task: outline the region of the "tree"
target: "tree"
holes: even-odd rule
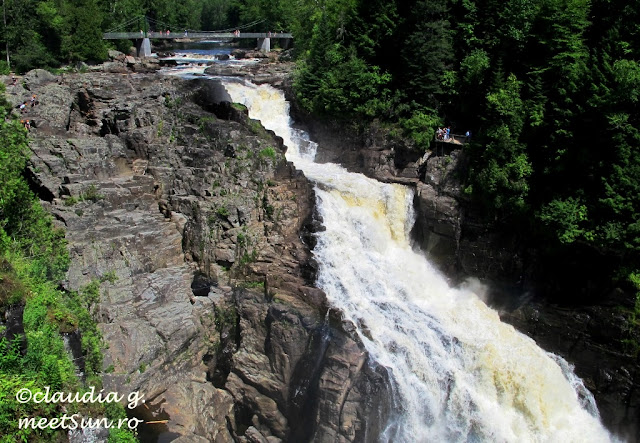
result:
[[[79,60],[102,61],[107,58],[107,54],[106,47],[102,38],[102,28],[103,16],[96,0],[79,0],[73,4],[67,3],[63,8],[65,20],[65,32],[62,39],[62,53],[67,61]]]
[[[528,208],[529,179],[532,173],[532,167],[526,151],[526,145],[518,140],[524,126],[524,108],[520,93],[522,83],[511,73],[504,82],[499,78],[491,93],[487,94],[485,117],[487,131],[480,139],[478,144],[472,144],[472,155],[475,159],[472,171],[473,189],[484,205],[488,213],[502,216],[522,215]]]
[[[438,96],[443,93],[442,85],[443,75],[449,64],[453,61],[452,36],[448,19],[448,4],[447,0],[427,1],[421,0],[416,2],[410,17],[406,22],[409,32],[403,44],[402,59],[405,65],[402,76],[403,82],[407,84],[404,89],[410,99],[424,106],[434,109],[438,107]]]

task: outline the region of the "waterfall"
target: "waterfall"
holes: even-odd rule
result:
[[[233,100],[247,106],[251,116],[283,138],[288,149],[287,156],[315,185],[318,210],[327,229],[318,234],[318,242],[313,252],[319,265],[317,285],[325,291],[330,304],[356,325],[357,331],[373,361],[387,368],[393,389],[394,413],[379,440],[393,442],[494,442],[558,442],[611,441],[612,437],[601,425],[593,398],[565,361],[539,348],[535,342],[501,321],[497,313],[485,305],[472,289],[450,288],[445,279],[422,255],[412,250],[408,236],[414,220],[412,189],[396,184],[384,184],[359,174],[350,173],[338,165],[313,163],[315,144],[301,131],[292,127],[283,93],[267,85],[257,86],[247,82],[225,81],[225,86]]]

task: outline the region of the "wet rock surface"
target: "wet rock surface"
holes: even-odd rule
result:
[[[169,420],[158,429],[144,431],[184,441],[359,441],[384,423],[387,388],[385,372],[372,369],[361,345],[337,313],[329,310],[323,292],[313,287],[315,265],[308,246],[318,225],[313,219],[314,194],[306,178],[284,159],[282,141],[247,117],[242,107],[214,101],[221,98],[219,86],[206,82],[135,73],[129,68],[124,75],[93,73],[46,77],[10,88],[8,92],[15,102],[36,93],[40,101],[25,114],[32,120],[30,180],[58,224],[65,226],[72,260],[65,287],[76,290],[95,280],[100,281],[100,301],[94,313],[106,343],[103,380],[106,389],[126,394],[138,390],[146,397],[145,419]]]

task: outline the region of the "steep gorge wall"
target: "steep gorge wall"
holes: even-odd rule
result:
[[[323,292],[313,287],[315,265],[308,250],[319,223],[313,220],[314,195],[306,178],[283,159],[281,141],[249,118],[240,107],[215,103],[226,96],[215,84],[151,75],[78,74],[57,78],[39,70],[25,76],[25,90],[19,85],[7,91],[16,100],[36,92],[40,103],[27,114],[34,126],[31,135],[31,180],[49,211],[66,230],[72,261],[65,287],[75,291],[95,279],[102,281],[99,306],[94,313],[106,343],[103,381],[106,389],[127,393],[140,390],[148,403],[134,413],[146,419],[168,419],[166,425],[150,425],[141,429],[146,435],[165,433],[186,442],[211,441],[362,441],[378,434],[386,419],[387,375],[372,368],[350,325],[327,306]]]

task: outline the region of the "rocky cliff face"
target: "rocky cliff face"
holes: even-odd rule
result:
[[[339,314],[328,309],[323,292],[313,287],[315,265],[309,250],[318,223],[313,219],[314,194],[306,178],[283,159],[282,141],[248,118],[243,107],[218,102],[226,98],[223,89],[210,82],[190,81],[150,74],[80,74],[55,77],[38,70],[27,75],[23,84],[9,89],[14,102],[35,93],[40,102],[24,116],[32,121],[30,179],[49,211],[66,230],[72,257],[66,288],[76,290],[94,280],[100,280],[100,302],[94,313],[105,339],[104,388],[126,394],[137,390],[146,396],[147,404],[132,413],[147,420],[167,420],[166,424],[141,425],[140,431],[149,438],[163,434],[184,441],[368,441],[385,422],[386,374],[370,367],[367,356],[349,324],[343,324]]]
[[[416,244],[455,284],[462,283],[469,277],[477,278],[487,284],[487,300],[501,313],[501,318],[536,340],[543,349],[562,356],[575,366],[575,370],[595,396],[604,423],[616,434],[628,441],[640,441],[640,429],[636,421],[640,413],[640,360],[636,343],[640,342],[640,331],[623,312],[633,310],[633,297],[617,289],[599,296],[599,302],[558,306],[544,297],[544,290],[558,286],[551,280],[563,274],[562,261],[556,258],[561,267],[555,276],[540,275],[535,269],[536,260],[542,260],[516,236],[487,224],[476,214],[464,194],[460,179],[466,166],[463,152],[447,144],[441,144],[422,155],[375,125],[359,130],[329,122],[310,121],[303,111],[293,108],[297,118],[305,123],[313,139],[319,142],[319,160],[341,163],[351,171],[360,172],[382,181],[403,183],[415,188],[416,221],[412,234]],[[585,273],[598,273],[599,269],[583,270],[581,276],[577,271],[573,276],[577,295],[581,284],[585,284]]]

